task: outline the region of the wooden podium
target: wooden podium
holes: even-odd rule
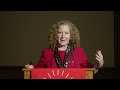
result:
[[[94,77],[94,72],[95,68],[86,68],[86,74],[85,72],[86,78],[87,79],[93,79]],[[24,79],[32,79],[31,76],[31,69],[25,68],[22,69],[22,70],[24,73]],[[71,69],[72,69],[72,68],[71,67]]]

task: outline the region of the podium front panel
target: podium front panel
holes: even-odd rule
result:
[[[86,68],[48,68],[50,69],[46,68],[35,68],[31,70],[31,79],[86,79]]]

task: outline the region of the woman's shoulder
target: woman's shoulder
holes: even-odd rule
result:
[[[79,47],[75,49],[75,52],[78,53],[85,53],[85,52],[84,48]]]
[[[53,49],[48,47],[46,48],[45,49],[44,47],[43,52],[53,52]]]
[[[74,50],[79,51],[84,51],[84,48],[80,47],[78,47]]]

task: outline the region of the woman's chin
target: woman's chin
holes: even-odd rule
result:
[[[60,44],[61,47],[64,47],[68,44]]]

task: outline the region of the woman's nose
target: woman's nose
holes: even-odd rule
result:
[[[66,36],[64,35],[66,34],[62,33],[62,37]]]

